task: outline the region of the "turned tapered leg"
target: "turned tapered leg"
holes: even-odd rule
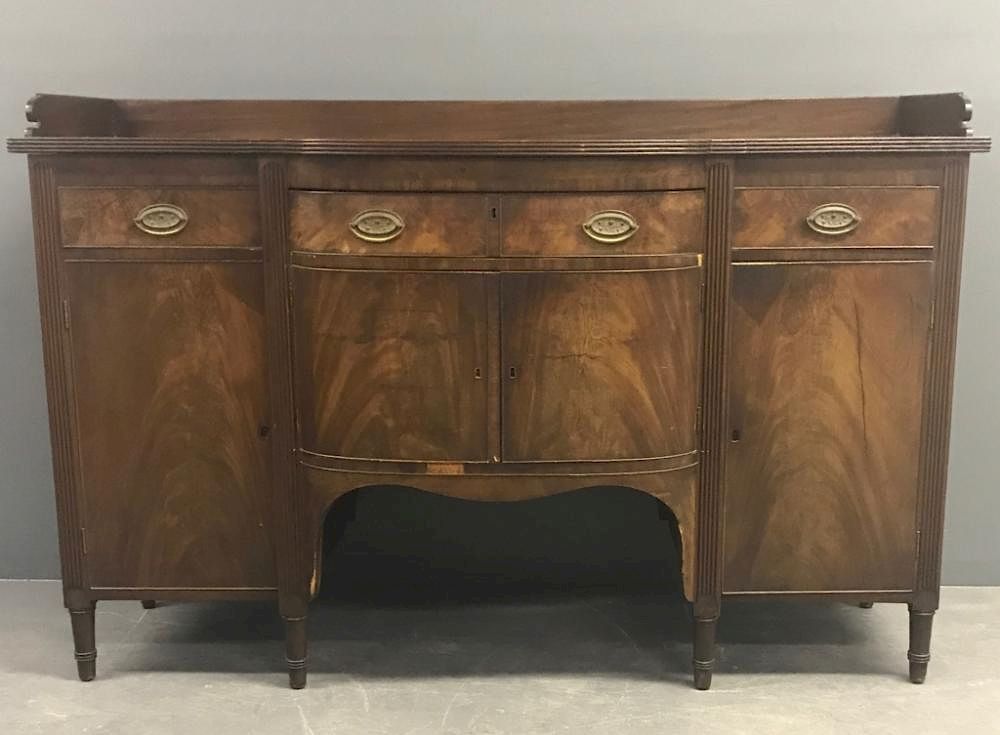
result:
[[[909,649],[907,654],[909,662],[909,677],[911,682],[921,685],[925,680],[930,656],[929,651],[934,611],[922,611],[916,610],[911,606],[909,610]]]
[[[143,608],[147,610],[155,609],[157,605],[156,600],[142,600],[141,603]]]
[[[303,689],[306,684],[307,635],[306,628],[306,619],[304,616],[295,618],[285,617],[286,631],[286,660],[288,669],[290,686],[293,689]]]
[[[90,681],[94,679],[96,674],[95,616],[95,606],[93,602],[86,608],[73,608],[69,610],[71,621],[78,675],[81,681]]]
[[[870,601],[864,601],[859,603],[858,602],[858,607],[862,609],[872,609],[874,603]]]
[[[694,639],[693,668],[695,689],[704,690],[710,689],[715,656],[715,640],[718,617],[714,618],[696,618],[694,625]]]

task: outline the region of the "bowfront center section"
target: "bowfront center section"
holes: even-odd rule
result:
[[[434,192],[366,192],[292,189],[289,194],[293,362],[298,448],[315,526],[328,503],[351,488],[371,484],[401,484],[468,499],[515,500],[597,485],[625,485],[654,495],[672,508],[687,539],[693,539],[698,452],[705,197],[702,189],[642,191]],[[689,584],[693,567],[693,547],[685,550]]]

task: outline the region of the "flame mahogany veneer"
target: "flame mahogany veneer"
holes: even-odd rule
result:
[[[29,130],[7,148],[28,154],[64,587],[81,679],[95,677],[94,607],[98,600],[274,598],[287,625],[287,663],[293,688],[306,684],[306,611],[319,586],[323,519],[333,503],[361,487],[392,484],[473,500],[521,500],[592,486],[622,486],[651,495],[676,522],[685,597],[694,605],[694,684],[710,686],[720,605],[726,595],[810,597],[857,603],[906,602],[911,610],[910,678],[923,682],[938,596],[954,347],[968,155],[990,147],[967,128],[972,108],[960,94],[881,98],[741,101],[480,102],[160,101],[38,95],[28,105]]]

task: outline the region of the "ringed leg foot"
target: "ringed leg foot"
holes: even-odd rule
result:
[[[712,676],[715,660],[715,640],[718,617],[713,618],[695,618],[694,631],[694,648],[693,663],[694,685],[697,690],[707,690],[711,687]]]
[[[907,655],[909,663],[909,678],[912,683],[921,684],[925,681],[930,656],[929,649],[934,611],[924,611],[916,610],[911,606],[909,610],[909,649]]]
[[[290,688],[295,689],[303,689],[306,684],[307,644],[306,617],[284,617],[286,628],[286,660],[288,671]]]
[[[69,609],[74,643],[74,655],[77,665],[79,679],[84,682],[93,680],[96,675],[95,613],[95,604],[91,603],[86,607]]]
[[[156,600],[142,600],[141,603],[143,608],[147,610],[155,609],[157,605]]]
[[[866,601],[858,603],[858,607],[862,609],[872,609],[874,604],[873,602],[869,601]]]

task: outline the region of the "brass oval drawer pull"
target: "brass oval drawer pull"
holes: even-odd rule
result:
[[[611,244],[623,242],[635,234],[639,226],[635,218],[626,212],[617,210],[606,210],[593,215],[582,224],[583,229],[587,236],[600,243]]]
[[[806,223],[810,229],[820,234],[829,235],[839,235],[848,233],[856,229],[861,222],[861,218],[857,211],[848,205],[839,203],[829,203],[817,207],[810,212],[806,219]]]
[[[144,233],[157,236],[167,236],[176,234],[182,231],[188,223],[188,216],[184,209],[175,205],[163,203],[157,203],[145,207],[138,213],[134,219],[135,226]]]
[[[397,214],[389,210],[374,209],[359,212],[348,225],[355,236],[367,242],[380,243],[389,241],[399,236],[405,227],[405,221]]]

